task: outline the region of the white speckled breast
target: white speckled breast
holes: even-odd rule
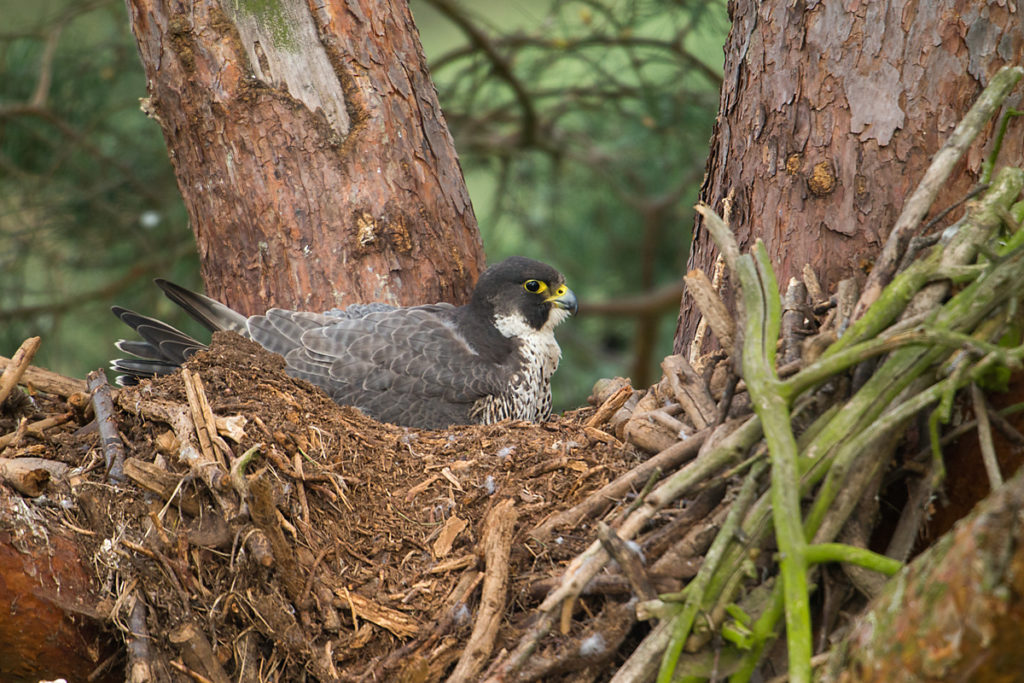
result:
[[[520,364],[516,369],[506,390],[498,395],[489,396],[477,402],[473,412],[484,423],[491,423],[506,419],[541,421],[547,419],[551,412],[551,397],[550,380],[559,363],[561,352],[553,333],[553,329],[561,319],[554,315],[540,330],[530,327],[521,316],[499,316],[495,321],[496,328],[505,336],[517,338]]]

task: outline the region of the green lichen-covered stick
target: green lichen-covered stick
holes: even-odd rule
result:
[[[741,256],[737,265],[744,309],[743,375],[756,412],[761,420],[770,455],[771,467],[771,500],[784,597],[789,671],[789,680],[795,683],[809,683],[811,676],[810,660],[812,653],[811,629],[805,536],[800,506],[798,451],[790,420],[789,403],[780,390],[780,382],[775,370],[775,352],[781,320],[781,303],[778,293],[778,286],[763,243],[758,241],[754,248],[755,260],[749,255]]]

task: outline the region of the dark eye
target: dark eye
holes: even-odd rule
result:
[[[531,293],[539,293],[544,291],[548,286],[543,282],[538,280],[531,279],[524,282],[523,286],[525,290]]]

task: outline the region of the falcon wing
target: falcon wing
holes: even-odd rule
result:
[[[338,403],[356,406],[379,420],[400,424],[440,429],[454,423],[469,424],[475,401],[498,392],[508,384],[508,366],[481,358],[457,330],[451,319],[452,305],[442,304],[399,309],[378,304],[319,314],[274,309],[249,320],[249,332],[255,341],[286,358],[288,373],[322,387]]]

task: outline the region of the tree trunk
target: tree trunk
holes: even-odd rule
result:
[[[870,268],[897,215],[944,140],[1000,66],[1024,62],[1024,25],[1012,7],[1000,2],[981,3],[948,0],[926,3],[829,3],[738,0],[730,5],[734,22],[725,50],[725,75],[701,199],[728,219],[742,249],[758,238],[764,240],[782,288],[809,263],[827,292],[843,277],[862,276]],[[993,136],[983,134],[958,167],[936,209],[943,209],[962,198],[976,181]],[[699,217],[688,267],[711,273],[717,252]],[[677,354],[688,348],[700,316],[688,293],[683,297],[675,344]],[[1015,121],[1003,145],[1002,158],[1018,164],[1024,150],[1020,120]],[[731,289],[726,282],[724,299],[731,304]]]
[[[121,670],[100,666],[103,661],[118,654],[120,647],[102,627],[109,614],[99,612],[99,599],[95,593],[94,567],[79,556],[79,544],[63,530],[52,524],[6,485],[0,484],[0,603],[5,617],[0,620],[0,678],[5,681],[38,681],[43,677],[51,679],[63,676],[70,681],[83,680],[95,673],[89,680],[105,681],[124,680]]]
[[[256,4],[204,0],[184,6],[165,0],[128,0],[129,14],[147,75],[150,98],[143,108],[161,125],[198,244],[203,276],[211,294],[245,313],[261,312],[272,305],[321,310],[365,300],[404,304],[464,299],[483,264],[482,244],[457,157],[426,68],[416,29],[405,1],[333,0],[312,5],[300,0]]]
[[[848,682],[861,681],[1012,681],[1021,680],[1020,625],[1024,615],[1024,529],[1019,518],[1024,502],[1024,471],[986,499],[980,506],[889,584],[844,643],[833,654],[828,680]]]

